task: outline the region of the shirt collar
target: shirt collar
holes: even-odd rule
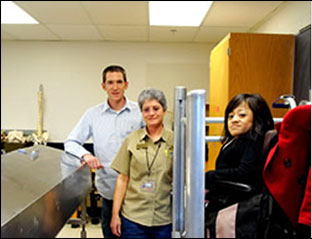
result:
[[[116,111],[112,109],[108,103],[108,99],[104,102],[103,107],[103,112],[111,111],[112,112],[116,112]],[[125,110],[131,111],[131,107],[128,99],[126,96],[124,96],[125,100],[126,101],[124,107],[118,112],[121,112]]]
[[[168,130],[169,129],[164,128],[166,127],[164,125],[163,127],[160,138],[157,142],[161,140],[165,142],[167,142],[169,140],[169,136],[170,134]],[[147,126],[145,126],[140,133],[139,137],[141,142],[142,141],[145,140],[148,136],[149,138],[148,133],[146,127]]]

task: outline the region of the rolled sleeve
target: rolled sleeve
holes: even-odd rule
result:
[[[75,155],[80,158],[84,155],[86,154],[90,154],[90,152],[85,149],[82,145],[91,137],[92,133],[90,125],[90,110],[88,110],[81,118],[77,125],[75,127],[70,134],[66,140],[64,144],[64,147],[65,151]]]
[[[127,139],[130,137],[127,137],[123,143],[117,154],[115,158],[111,164],[111,168],[119,173],[129,176],[130,167],[130,163],[131,155],[130,151],[128,148],[128,144],[129,140]]]

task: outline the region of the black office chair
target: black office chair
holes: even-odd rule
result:
[[[254,196],[262,192],[263,184],[262,182],[258,189],[250,185],[245,184],[231,181],[221,180],[217,180],[209,191],[206,195],[206,201],[209,201],[205,205],[205,218],[206,228],[209,232],[206,231],[207,237],[211,237],[214,238],[216,234],[215,225],[219,211],[230,206],[243,201],[248,200]],[[261,167],[263,168],[268,154],[271,148],[276,144],[277,140],[277,130],[271,130],[265,133],[263,146],[262,151],[262,160]]]

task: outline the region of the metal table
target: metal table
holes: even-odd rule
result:
[[[91,175],[88,167],[82,167],[79,160],[61,150],[56,149],[46,146],[38,145],[14,151],[1,156],[1,237],[30,237],[34,238],[47,237],[55,237],[80,204],[85,200],[86,196],[91,191]],[[38,155],[35,159],[31,159],[31,151],[37,151]]]

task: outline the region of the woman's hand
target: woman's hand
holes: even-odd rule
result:
[[[207,194],[209,193],[209,189],[205,189],[205,201],[204,199],[205,205],[208,205],[209,201],[209,200],[206,199]]]
[[[112,215],[110,226],[112,233],[117,236],[120,237],[121,233],[121,220],[119,215],[118,214],[116,215]]]

